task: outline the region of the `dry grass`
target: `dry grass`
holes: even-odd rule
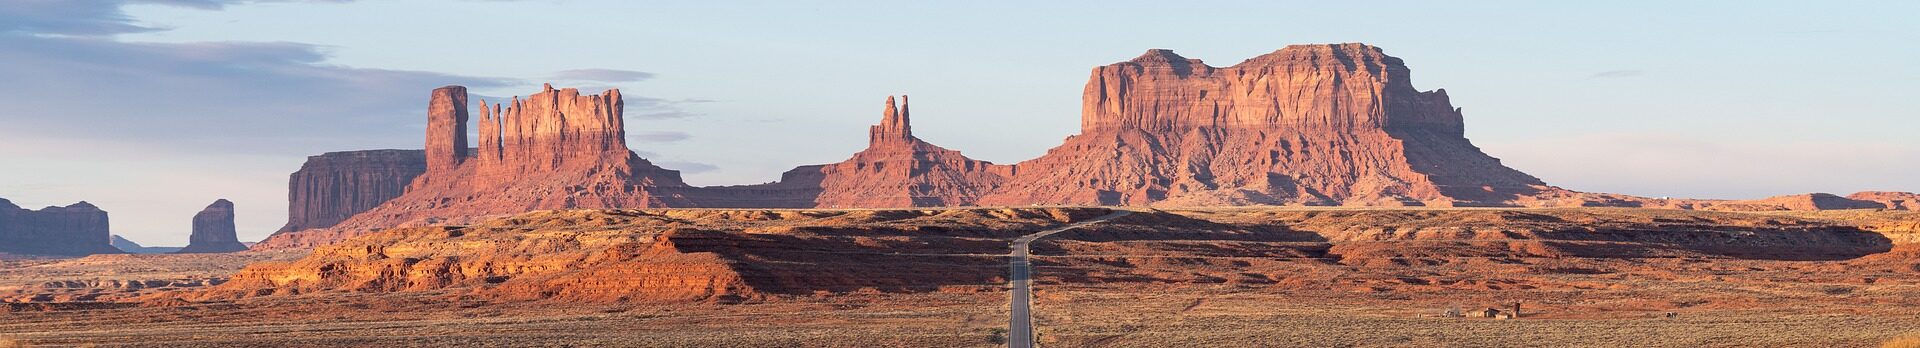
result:
[[[1910,333],[1887,340],[1880,345],[1881,348],[1920,348],[1920,333]]]
[[[17,339],[6,337],[0,337],[0,348],[24,348],[31,347],[31,345],[25,342],[21,341]]]

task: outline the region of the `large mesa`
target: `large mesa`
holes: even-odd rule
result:
[[[1157,48],[1131,60],[1094,68],[1083,92],[1082,131],[1042,157],[1017,164],[1006,185],[981,200],[982,204],[1219,205],[1271,204],[1304,205],[1414,205],[1437,206],[1505,205],[1529,195],[1558,190],[1529,175],[1506,167],[1464,138],[1460,109],[1452,107],[1445,91],[1416,91],[1405,63],[1373,46],[1361,44],[1293,45],[1222,69]]]

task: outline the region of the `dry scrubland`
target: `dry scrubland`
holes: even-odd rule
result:
[[[1914,244],[1920,214],[1905,212],[1728,213],[1629,209],[1238,209],[1147,211],[1035,243],[1037,330],[1049,347],[1276,346],[1452,346],[1847,347],[1897,346],[1897,336],[1920,328],[1920,260]],[[22,293],[97,293],[91,297],[32,297],[34,304],[8,304],[0,317],[0,336],[41,345],[162,346],[765,346],[993,346],[1006,321],[1003,243],[1023,233],[1103,214],[1104,207],[928,210],[695,210],[575,211],[536,213],[469,226],[404,229],[368,236],[308,255],[229,255],[154,264],[164,259],[123,257],[14,261],[0,271],[0,284],[14,284]],[[237,273],[235,260],[268,261],[219,286],[148,289],[46,289],[30,286],[61,278],[178,276],[221,277]],[[1524,319],[1437,318],[1445,308],[1504,307],[1522,301]]]

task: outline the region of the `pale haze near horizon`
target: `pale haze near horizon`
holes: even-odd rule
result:
[[[1920,79],[1920,26],[1909,18],[1920,6],[1903,2],[1808,4],[1792,2],[1618,2],[1582,4],[1512,2],[1335,4],[1247,2],[1196,6],[1154,2],[964,3],[838,2],[832,4],[585,1],[258,2],[206,0],[87,2],[0,3],[0,103],[0,195],[28,209],[87,200],[112,213],[112,231],[147,245],[184,245],[193,214],[218,197],[236,201],[241,239],[261,240],[286,221],[286,178],[309,155],[332,151],[421,147],[428,88],[463,83],[490,100],[536,92],[543,81],[595,91],[616,86],[627,96],[630,147],[699,186],[769,182],[793,166],[839,161],[865,146],[866,126],[877,121],[885,95],[912,94],[916,136],[980,159],[1007,164],[1036,157],[1077,131],[1081,90],[1090,68],[1132,58],[1150,48],[1164,48],[1223,67],[1291,44],[1365,42],[1407,61],[1417,89],[1446,89],[1465,115],[1469,139],[1510,166],[1569,189],[1653,196],[1748,199],[1796,192],[1920,191],[1919,113],[1907,103]]]

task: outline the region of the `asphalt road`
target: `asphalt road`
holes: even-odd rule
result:
[[[1032,330],[1031,303],[1031,265],[1029,259],[1029,246],[1034,240],[1065,231],[1109,220],[1130,214],[1131,212],[1123,210],[1116,210],[1110,214],[1084,221],[1078,222],[1054,229],[1038,232],[1020,237],[1011,244],[1010,261],[1010,276],[1009,281],[1012,288],[1010,306],[1010,323],[1008,333],[1008,348],[1030,348],[1035,346]]]

